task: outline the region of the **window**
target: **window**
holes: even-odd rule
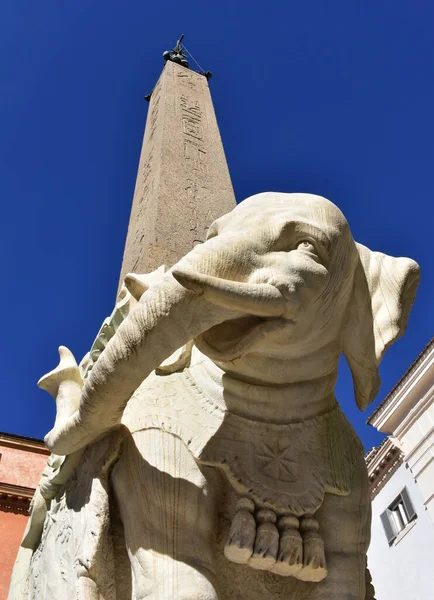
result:
[[[417,516],[410,499],[407,489],[405,487],[399,495],[380,516],[383,526],[389,545],[391,545],[397,537],[399,533],[405,529],[409,524],[417,518]]]

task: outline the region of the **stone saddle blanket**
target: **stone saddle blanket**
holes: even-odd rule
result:
[[[364,452],[360,440],[337,404],[329,412],[304,421],[284,424],[273,424],[255,421],[234,414],[218,406],[197,387],[186,371],[168,376],[151,375],[133,395],[124,414],[123,422],[132,432],[152,428],[162,429],[181,438],[200,464],[218,467],[224,471],[232,485],[240,494],[248,496],[259,506],[269,508],[280,514],[292,514],[296,516],[315,513],[321,505],[326,492],[339,495],[350,495],[354,466]]]

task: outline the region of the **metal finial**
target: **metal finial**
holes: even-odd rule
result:
[[[182,34],[181,35],[174,49],[174,51],[180,54],[183,54],[183,50],[181,44],[185,36],[186,35]]]
[[[177,63],[184,67],[189,68],[189,63],[185,57],[184,50],[182,44],[182,40],[185,38],[183,33],[178,40],[174,48],[163,53],[163,57],[166,61],[169,60],[173,62]]]

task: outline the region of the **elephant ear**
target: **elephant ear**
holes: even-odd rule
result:
[[[407,258],[395,258],[379,252],[373,252],[361,244],[356,244],[359,258],[354,277],[352,295],[343,332],[343,351],[353,375],[355,398],[358,406],[362,411],[374,400],[379,390],[380,382],[378,367],[388,347],[405,332],[410,310],[414,301],[420,277],[419,267],[415,261]]]

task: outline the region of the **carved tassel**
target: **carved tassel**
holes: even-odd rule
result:
[[[280,519],[278,523],[278,529],[280,530],[279,549],[276,563],[273,567],[272,572],[282,576],[295,576],[299,572],[303,565],[303,548],[301,535],[298,530],[299,524],[299,520],[293,516],[285,516]]]
[[[271,570],[276,561],[279,547],[279,534],[275,524],[277,519],[275,514],[272,510],[266,509],[260,509],[257,514],[256,519],[259,524],[257,530],[253,554],[249,561],[249,565],[256,569],[267,570]]]
[[[324,579],[327,575],[327,570],[324,549],[324,543],[321,536],[318,531],[319,526],[317,520],[311,517],[306,517],[301,520],[300,529],[302,533],[303,543],[303,568],[295,575],[299,580],[311,582],[318,582]]]
[[[369,570],[367,566],[365,572],[366,587],[366,591],[365,600],[375,600],[375,591],[374,587],[372,583],[372,578]]]
[[[235,563],[243,564],[247,563],[253,552],[253,547],[256,534],[256,523],[253,514],[255,507],[253,501],[248,498],[242,498],[237,502],[236,511],[231,526],[228,539],[224,549],[225,556],[231,561]]]

